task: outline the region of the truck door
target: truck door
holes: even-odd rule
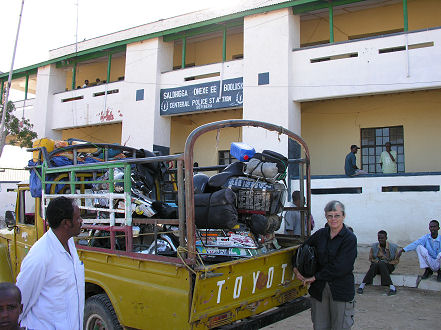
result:
[[[20,268],[21,262],[37,239],[35,220],[35,201],[32,197],[28,188],[23,188],[19,187],[16,209],[17,218],[15,231],[16,257],[15,274],[18,275]]]

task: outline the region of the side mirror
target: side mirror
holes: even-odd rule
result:
[[[8,228],[13,228],[16,224],[15,212],[13,211],[6,211],[5,214],[5,222]]]

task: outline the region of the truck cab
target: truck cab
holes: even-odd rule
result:
[[[31,196],[29,188],[29,182],[19,182],[15,190],[17,195],[16,201],[15,212],[10,211],[6,211],[5,216],[6,228],[0,229],[0,248],[1,260],[10,266],[2,268],[0,281],[13,281],[20,271],[20,266],[22,261],[32,246],[44,233],[44,222],[41,218],[40,198],[35,199]]]

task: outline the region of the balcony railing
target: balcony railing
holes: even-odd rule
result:
[[[385,93],[441,87],[441,63],[438,59],[441,55],[441,27],[429,30],[399,33],[393,35],[376,37],[333,44],[316,46],[307,48],[295,49],[292,54],[293,80],[291,84],[295,101],[305,101],[336,97],[363,95],[374,93]]]
[[[170,88],[189,85],[192,85],[209,81],[221,80],[235,78],[243,77],[243,60],[241,59],[231,61],[218,63],[217,63],[194,67],[192,67],[166,72],[161,75],[161,88]]]
[[[23,100],[13,102],[15,106],[15,110],[13,113],[16,117],[20,119],[24,117],[26,119],[28,119],[32,122],[30,123],[34,122],[35,116],[37,115],[34,110],[35,101],[35,98],[34,98]]]
[[[121,91],[124,85],[124,81],[119,81],[106,84],[63,92],[53,95],[53,109],[55,109],[53,116],[53,129],[101,124],[121,121],[122,113],[122,103],[123,99]]]

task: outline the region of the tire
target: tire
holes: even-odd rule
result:
[[[110,300],[106,294],[98,294],[91,297],[86,300],[84,315],[84,330],[123,330],[119,322],[116,314]]]

